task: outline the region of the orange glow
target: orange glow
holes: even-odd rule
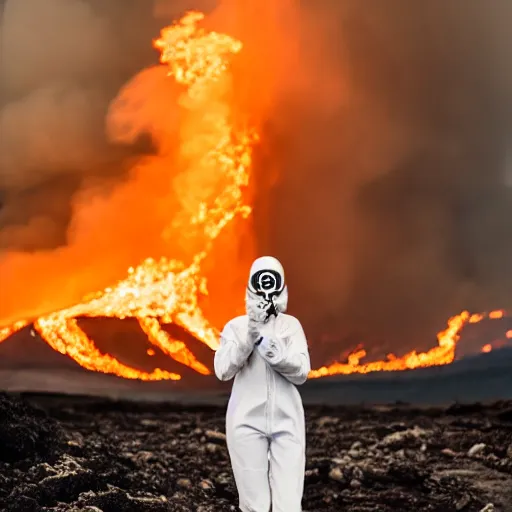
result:
[[[161,35],[153,44],[159,52],[161,66],[179,89],[180,129],[181,141],[178,148],[179,162],[189,172],[180,189],[181,210],[171,223],[174,228],[199,241],[197,250],[191,251],[190,261],[149,257],[136,266],[129,268],[125,278],[99,292],[88,295],[78,304],[38,318],[34,321],[34,329],[53,349],[68,356],[88,370],[113,374],[129,379],[152,380],[180,380],[180,375],[159,369],[147,373],[123,364],[108,354],[103,354],[79,327],[76,318],[84,317],[136,318],[151,344],[171,358],[203,375],[210,375],[210,366],[198,360],[184,342],[174,338],[162,328],[162,324],[175,324],[205,344],[213,351],[219,345],[219,330],[206,317],[201,306],[201,299],[209,295],[204,264],[216,244],[221,244],[219,236],[236,217],[246,218],[252,211],[247,193],[251,169],[253,145],[258,141],[258,128],[236,110],[231,62],[243,49],[242,42],[226,34],[208,31],[200,26],[205,15],[198,12],[189,12],[177,23],[162,30]],[[366,352],[361,346],[348,355],[347,362],[337,362],[311,371],[310,378],[339,374],[366,373],[378,371],[395,371],[449,364],[454,360],[457,343],[464,325],[477,323],[486,318],[499,320],[505,313],[498,309],[487,314],[463,312],[449,319],[447,327],[437,335],[437,345],[425,352],[412,351],[402,356],[389,354],[385,360],[365,362]],[[21,320],[0,330],[0,342],[29,324],[32,320]],[[252,83],[249,90],[257,96],[259,85]],[[163,239],[172,238],[166,229],[160,234]],[[210,193],[202,192],[206,182],[210,185]],[[481,348],[484,353],[493,349],[490,344]],[[156,350],[149,348],[146,354],[153,356]],[[255,102],[265,102],[259,95]],[[507,337],[512,339],[512,331],[507,331]]]
[[[170,357],[204,375],[211,373],[204,364],[198,361],[182,341],[175,340],[161,328],[161,323],[174,323],[213,349],[217,348],[219,333],[205,317],[199,305],[200,296],[207,295],[207,283],[201,272],[201,265],[210,252],[213,242],[227,225],[238,215],[245,217],[252,211],[244,200],[244,189],[247,185],[252,157],[252,145],[257,139],[254,130],[235,127],[230,99],[231,76],[229,60],[241,50],[242,43],[226,35],[206,31],[197,25],[203,18],[203,14],[191,11],[177,23],[163,30],[153,46],[161,51],[160,62],[168,67],[168,74],[184,89],[178,101],[184,112],[181,129],[186,136],[181,143],[180,152],[183,159],[196,175],[215,177],[223,186],[210,201],[203,200],[195,211],[184,210],[176,221],[182,230],[199,232],[203,242],[203,248],[194,255],[189,265],[177,260],[148,258],[136,267],[128,269],[127,277],[111,287],[86,297],[82,303],[37,319],[33,327],[51,347],[75,360],[78,364],[90,370],[114,374],[125,378],[147,380],[178,380],[181,376],[158,369],[150,373],[140,371],[122,364],[113,357],[101,353],[77,324],[76,317],[94,317],[137,318],[149,341]],[[0,341],[27,325],[25,320],[0,330]]]
[[[487,318],[492,319],[503,318],[504,311],[495,311],[488,313],[471,314],[465,311],[449,319],[447,328],[437,334],[438,345],[425,352],[412,351],[400,357],[390,353],[385,360],[364,363],[360,361],[366,356],[365,350],[357,350],[349,355],[347,363],[336,362],[316,370],[311,371],[310,378],[316,378],[331,375],[341,374],[368,373],[378,371],[397,371],[450,364],[454,361],[456,346],[460,338],[460,334],[465,325],[477,323]],[[487,352],[492,350],[492,346],[487,345],[481,350]]]
[[[484,353],[488,353],[492,351],[492,346],[491,344],[487,344],[483,346],[481,350],[483,354]]]
[[[17,322],[16,322],[10,326],[4,328],[0,328],[0,342],[4,341],[6,339],[10,336],[30,323],[30,322],[22,320]]]

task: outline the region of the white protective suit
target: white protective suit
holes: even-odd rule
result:
[[[252,266],[246,296],[246,315],[235,318],[227,323],[222,333],[220,346],[215,355],[214,366],[217,377],[224,382],[235,377],[227,410],[226,425],[227,443],[239,497],[240,510],[245,512],[301,512],[305,466],[305,421],[302,401],[296,386],[304,383],[311,368],[307,343],[301,324],[295,317],[284,314],[287,306],[287,290],[284,280],[284,271],[279,261],[271,257],[264,257],[256,260]]]

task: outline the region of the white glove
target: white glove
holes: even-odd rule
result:
[[[282,345],[279,340],[265,336],[264,336],[261,342],[258,346],[258,350],[261,356],[271,364],[278,364],[282,360],[284,355]]]
[[[271,304],[263,298],[248,290],[246,296],[246,312],[250,319],[256,322],[263,323],[267,318],[268,314],[268,310]]]
[[[254,346],[261,338],[261,336],[259,330],[258,322],[257,322],[253,319],[249,318],[248,333],[248,343],[252,346]]]

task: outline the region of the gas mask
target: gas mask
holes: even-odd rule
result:
[[[262,257],[255,260],[251,268],[248,285],[246,293],[246,308],[248,316],[254,321],[266,323],[272,316],[276,316],[281,312],[286,311],[287,303],[287,288],[285,284],[285,279],[283,267],[278,260],[272,257]]]

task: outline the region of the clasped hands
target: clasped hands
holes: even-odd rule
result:
[[[249,320],[249,342],[256,347],[262,357],[270,363],[273,364],[277,364],[282,358],[282,346],[276,338],[268,336],[262,335],[259,330],[257,322]]]

